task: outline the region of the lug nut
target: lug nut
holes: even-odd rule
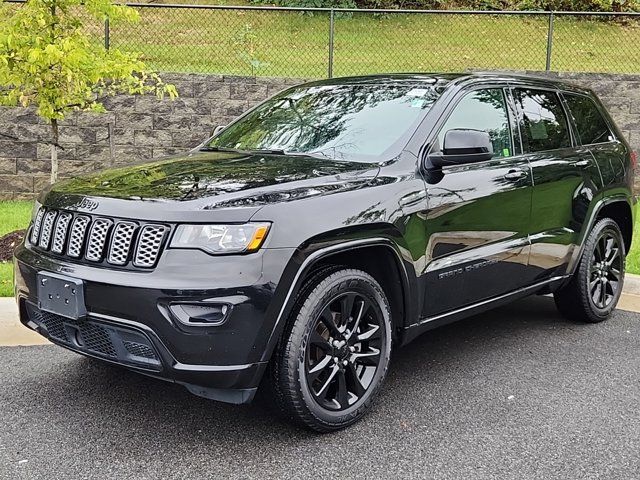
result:
[[[338,363],[339,361],[338,357],[333,357],[333,359],[334,363]]]
[[[348,361],[346,360],[345,360],[341,363],[345,366],[349,365],[348,364]]]

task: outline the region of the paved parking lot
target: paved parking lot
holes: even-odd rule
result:
[[[619,310],[608,323],[590,326],[569,323],[559,318],[549,297],[531,298],[429,333],[394,355],[387,383],[373,411],[364,421],[345,431],[323,436],[295,429],[275,418],[265,402],[239,407],[215,403],[192,396],[181,388],[89,360],[50,345],[0,348],[0,479],[90,478],[410,478],[586,478],[623,479],[640,478],[640,316]]]

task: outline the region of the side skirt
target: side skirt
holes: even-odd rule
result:
[[[439,315],[422,319],[418,322],[405,328],[402,343],[404,345],[410,342],[426,331],[484,312],[522,298],[544,291],[552,291],[558,286],[562,284],[569,276],[558,276],[517,290],[497,297],[492,298]]]

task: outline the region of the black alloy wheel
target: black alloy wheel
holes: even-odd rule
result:
[[[622,256],[623,248],[619,242],[619,238],[610,230],[605,230],[600,235],[596,242],[593,252],[591,262],[589,282],[589,289],[592,301],[597,308],[604,309],[615,299],[621,285],[622,274],[623,270],[622,263],[623,261]]]
[[[624,280],[626,251],[622,234],[619,226],[613,219],[603,218],[596,223],[585,241],[583,253],[569,283],[554,293],[555,302],[560,312],[568,319],[593,323],[600,322],[608,318],[615,308],[622,292]]]
[[[276,400],[286,418],[319,432],[326,432],[343,428],[359,420],[370,406],[384,379],[389,363],[391,348],[391,316],[389,304],[382,288],[373,277],[363,271],[338,267],[329,267],[313,275],[299,293],[285,333],[271,364],[271,377]]]
[[[339,295],[328,302],[316,320],[310,335],[305,354],[305,368],[307,384],[319,404],[328,410],[344,410],[362,398],[370,386],[381,361],[382,336],[383,332],[382,326],[383,320],[379,311],[373,307],[372,301],[357,292],[348,292]]]

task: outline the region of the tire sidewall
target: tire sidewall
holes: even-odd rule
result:
[[[391,349],[391,320],[388,302],[381,288],[374,279],[364,272],[353,270],[344,270],[335,273],[329,277],[332,281],[327,285],[319,284],[304,301],[295,322],[305,322],[302,338],[298,342],[292,359],[294,363],[294,381],[303,406],[316,420],[328,429],[342,428],[358,420],[371,403],[382,383],[388,368]],[[349,292],[354,292],[367,297],[371,301],[381,318],[384,330],[383,344],[381,350],[381,361],[369,387],[363,397],[347,409],[339,411],[332,411],[323,407],[315,400],[307,383],[305,371],[306,348],[310,335],[315,327],[317,318],[330,301],[337,296]],[[317,292],[318,288],[323,288],[323,292]],[[347,281],[349,286],[343,286]]]
[[[580,286],[583,296],[587,301],[590,312],[595,320],[604,320],[612,313],[616,306],[623,290],[626,267],[626,251],[624,242],[621,231],[616,222],[610,219],[604,219],[596,224],[589,237],[585,254],[580,266]],[[593,264],[593,253],[598,240],[606,232],[613,234],[618,242],[622,258],[621,267],[621,279],[612,301],[604,308],[597,307],[593,301],[589,287],[590,277],[590,271]]]

